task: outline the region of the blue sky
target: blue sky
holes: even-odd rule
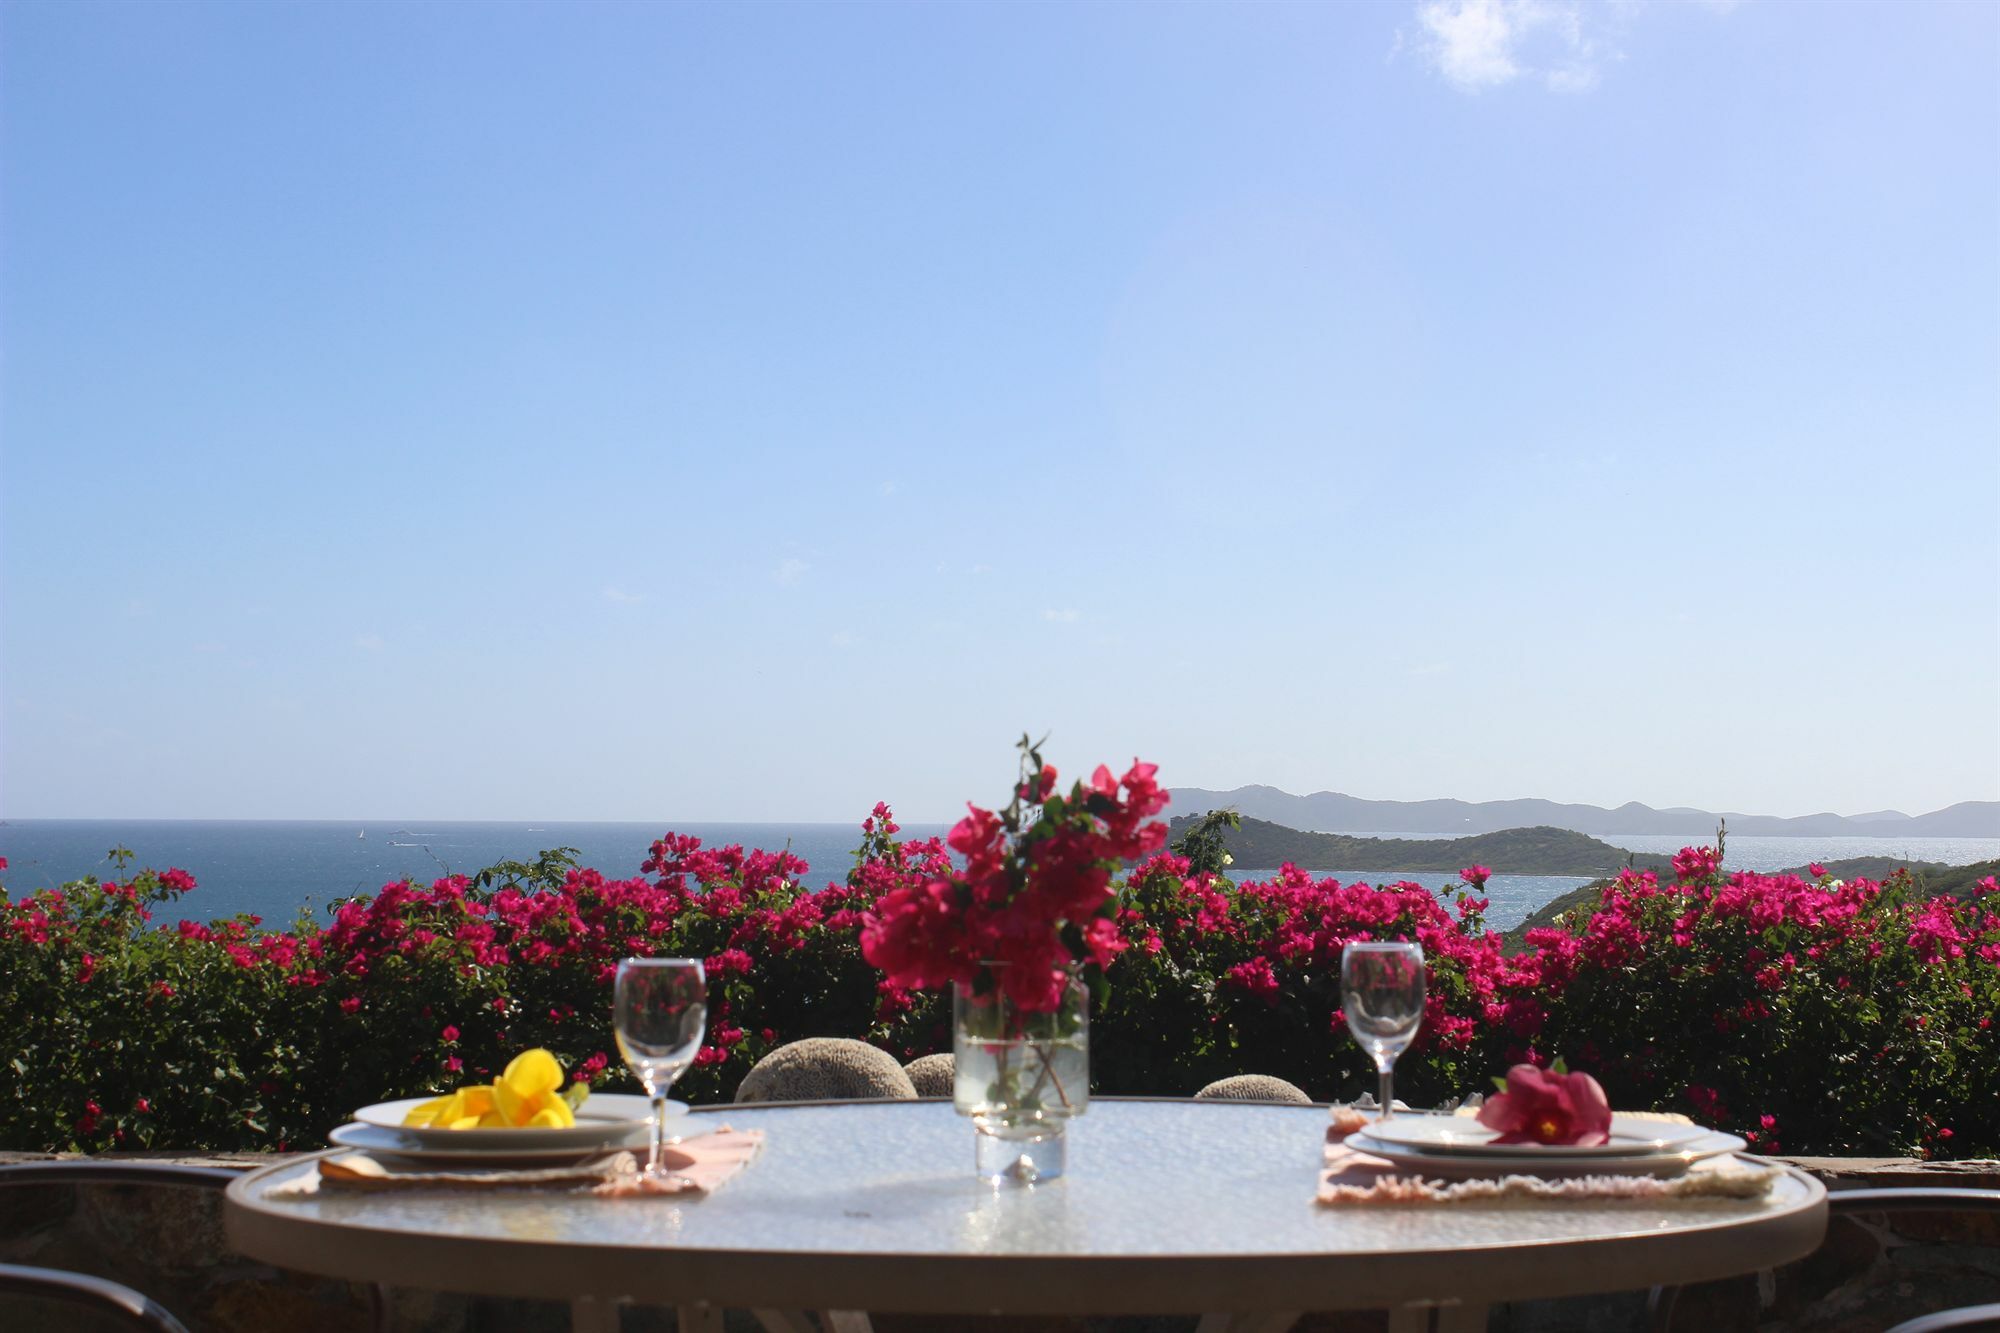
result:
[[[1444,0],[1360,6],[7,4],[0,26],[0,815],[86,817],[856,819],[878,798],[919,819],[1004,796],[1015,735],[1046,730],[1065,769],[1147,757],[1171,784],[1692,805],[1782,814],[1924,808],[2000,794],[2000,7]]]

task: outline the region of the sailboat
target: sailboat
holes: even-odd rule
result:
[[[357,839],[365,839],[365,830],[357,831]]]

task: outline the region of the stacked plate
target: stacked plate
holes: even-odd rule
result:
[[[1400,1116],[1372,1123],[1346,1138],[1349,1147],[1388,1160],[1410,1173],[1435,1178],[1462,1178],[1517,1174],[1550,1178],[1597,1175],[1679,1177],[1701,1160],[1744,1150],[1748,1145],[1741,1137],[1700,1127],[1614,1115],[1607,1143],[1591,1147],[1496,1143],[1497,1134],[1465,1116]]]
[[[556,1165],[618,1149],[646,1145],[651,1124],[651,1104],[645,1097],[628,1094],[594,1094],[576,1113],[574,1127],[453,1130],[403,1125],[404,1116],[427,1099],[409,1099],[367,1106],[356,1112],[354,1121],[337,1127],[329,1135],[330,1142],[378,1156],[443,1165],[480,1166]],[[688,1105],[670,1100],[666,1104],[667,1135],[686,1136]]]

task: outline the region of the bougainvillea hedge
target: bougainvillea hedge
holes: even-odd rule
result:
[[[818,1034],[862,1037],[905,1059],[949,1047],[948,996],[897,989],[861,957],[863,916],[885,894],[951,867],[940,840],[901,841],[885,807],[876,808],[850,871],[817,889],[796,857],[664,836],[636,876],[615,880],[556,856],[423,886],[404,882],[337,905],[332,922],[269,930],[252,917],[200,925],[166,919],[196,881],[179,869],[67,885],[0,904],[0,1149],[305,1148],[359,1105],[486,1078],[523,1047],[544,1045],[600,1088],[630,1087],[609,1038],[609,981],[618,958],[635,954],[705,957],[712,985],[708,1043],[679,1088],[692,1101],[726,1099],[756,1059],[783,1042]],[[1617,1107],[1672,1109],[1742,1132],[1771,1151],[1967,1156],[2000,1150],[2000,890],[1990,878],[1969,902],[1919,899],[1902,876],[1883,883],[1721,873],[1711,849],[1685,851],[1671,880],[1628,873],[1558,927],[1529,932],[1527,949],[1510,955],[1481,922],[1477,867],[1449,905],[1417,885],[1344,884],[1290,869],[1271,881],[1236,884],[1163,853],[1132,869],[1117,889],[1122,948],[1108,968],[1109,998],[1092,1019],[1093,1085],[1101,1093],[1186,1095],[1217,1076],[1274,1073],[1327,1100],[1361,1093],[1372,1075],[1340,1016],[1338,955],[1350,939],[1417,939],[1430,963],[1426,1024],[1398,1069],[1398,1091],[1417,1103],[1480,1090],[1513,1062],[1555,1060],[1597,1074]]]

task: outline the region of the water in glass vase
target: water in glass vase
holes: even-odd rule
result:
[[[1066,1166],[1063,1130],[1069,1118],[1085,1112],[1089,1098],[1088,992],[1080,985],[1070,987],[1062,1006],[1054,1012],[1017,1011],[1000,993],[972,994],[963,985],[955,989],[954,1106],[975,1123],[976,1174],[993,1182],[1033,1183],[1062,1175]]]
[[[1087,1037],[1079,1033],[1064,1037],[1006,1040],[970,1038],[959,1047],[955,1060],[954,1103],[959,1113],[972,1116],[982,1129],[1026,1127],[1045,1120],[1081,1114],[1088,1106],[1089,1055]]]

